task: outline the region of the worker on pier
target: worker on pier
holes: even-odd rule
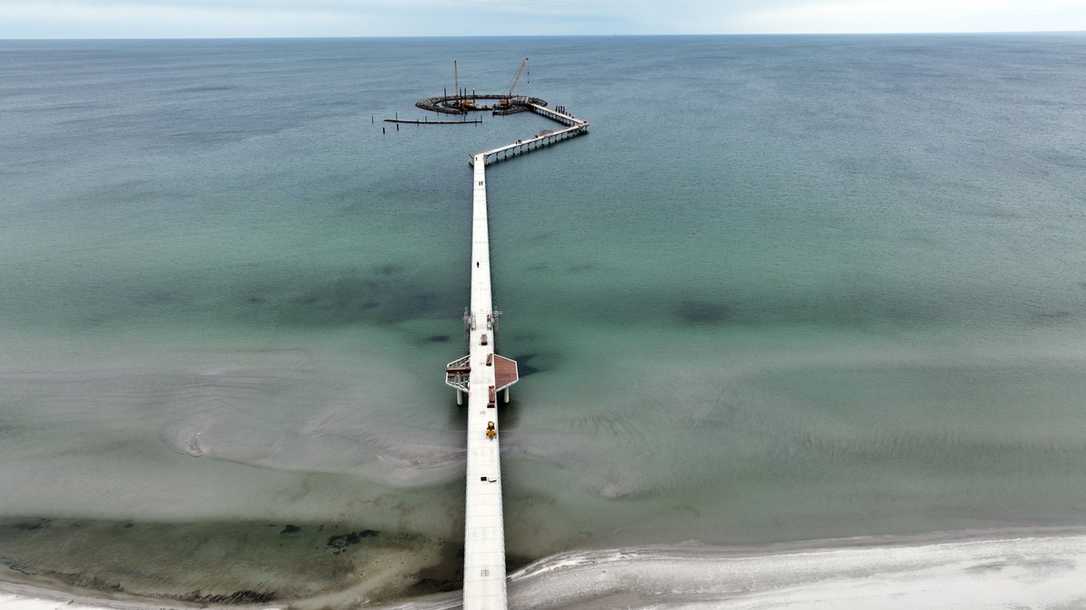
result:
[[[495,439],[497,434],[496,432],[495,423],[491,421],[487,423],[486,433],[486,437],[491,440]]]

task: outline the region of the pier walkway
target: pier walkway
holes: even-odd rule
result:
[[[542,148],[588,132],[589,122],[530,101],[528,110],[564,125],[562,129],[544,132],[532,138],[475,154],[469,159],[473,169],[471,275],[470,305],[464,320],[470,353],[446,364],[446,383],[457,390],[457,403],[462,405],[463,393],[468,395],[463,609],[468,610],[506,610],[507,602],[498,402],[509,402],[509,387],[519,380],[517,362],[494,353],[500,313],[493,309],[491,284],[486,175],[487,165]]]
[[[468,387],[468,417],[465,522],[464,586],[464,608],[482,609],[506,609],[505,560],[500,453],[495,388],[493,322],[485,164],[478,161],[474,166],[472,234],[471,300],[469,334],[471,372]]]
[[[542,148],[547,147],[570,138],[587,134],[589,129],[588,122],[537,104],[532,103],[527,106],[532,112],[566,126],[564,129],[544,131],[531,138],[485,151],[469,157],[469,164],[474,166],[476,162],[476,157],[483,157],[485,164],[492,164]]]

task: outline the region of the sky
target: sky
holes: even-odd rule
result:
[[[0,0],[0,38],[147,38],[174,37],[355,36],[526,35],[612,35],[637,34],[963,32],[1026,31],[1086,31],[1086,0],[101,0]]]

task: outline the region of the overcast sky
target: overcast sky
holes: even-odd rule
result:
[[[790,33],[883,32],[941,32],[1086,30],[1086,0],[535,0],[0,0],[0,38],[77,37],[359,36],[454,35]]]

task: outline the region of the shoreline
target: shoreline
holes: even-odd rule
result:
[[[1054,603],[1086,599],[1086,527],[1039,527],[992,530],[958,530],[906,536],[864,536],[760,545],[714,546],[695,542],[570,551],[547,557],[511,572],[508,581],[511,601],[521,608],[597,607],[613,605],[671,607],[775,607],[798,603],[820,603],[824,607],[846,607],[858,598],[884,608],[925,607],[925,593],[950,587],[960,595],[1013,595],[1030,599],[1041,594]],[[365,595],[404,567],[402,563],[373,573],[342,590],[326,591],[307,597],[251,603],[194,603],[49,585],[8,572],[0,581],[0,610],[43,610],[62,607],[74,610],[185,610],[191,608],[235,609],[371,607],[389,610],[441,610],[460,606],[460,591],[413,595],[406,590],[384,589],[390,597]],[[418,553],[407,551],[399,560],[421,559]]]

